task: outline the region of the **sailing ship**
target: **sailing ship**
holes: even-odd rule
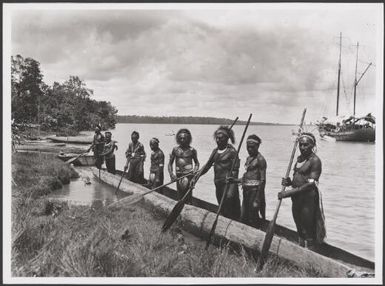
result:
[[[357,49],[355,71],[355,77],[353,89],[354,96],[353,111],[353,115],[349,116],[339,116],[338,112],[339,110],[340,81],[341,73],[341,55],[342,37],[342,33],[340,33],[340,49],[338,67],[337,95],[336,114],[336,118],[331,118],[323,117],[321,121],[316,124],[321,138],[333,138],[337,141],[373,142],[375,141],[375,117],[370,113],[364,116],[356,116],[356,94],[357,86],[360,81],[372,64],[370,62],[357,81],[357,71],[358,53],[359,43],[357,43]]]

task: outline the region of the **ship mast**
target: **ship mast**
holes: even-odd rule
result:
[[[358,52],[359,44],[357,41],[357,46],[356,61],[355,72],[354,89],[354,101],[353,112],[353,116],[355,116],[356,102],[356,89],[359,82],[362,78],[366,72],[372,64],[373,63],[369,63],[365,70],[364,71],[361,75],[359,79],[357,81],[357,70],[358,56]]]
[[[341,54],[342,38],[342,34],[340,31],[340,50],[339,55],[338,70],[338,74],[337,91],[337,97],[336,112],[336,116],[338,116],[339,106],[339,101],[340,87],[340,83],[341,65]]]
[[[353,116],[355,116],[356,102],[356,88],[358,83],[357,80],[357,70],[358,56],[358,52],[359,44],[357,41],[357,48],[356,59],[355,72],[354,89],[354,101],[353,112]]]

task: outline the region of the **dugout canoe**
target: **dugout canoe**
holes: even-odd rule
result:
[[[15,147],[16,151],[29,152],[37,152],[58,153],[64,149],[68,152],[71,153],[79,153],[84,152],[84,149],[76,146],[68,146],[64,143],[56,143],[39,140],[37,141],[23,141],[19,143],[21,144],[15,144]]]
[[[77,144],[92,144],[93,140],[93,138],[89,136],[67,136],[69,137],[61,136],[50,136],[46,138],[52,141],[60,143]]]
[[[283,226],[277,225],[274,237],[269,252],[306,269],[312,269],[330,277],[351,277],[352,273],[364,273],[374,275],[374,262],[356,255],[337,247],[324,243],[317,250],[311,250],[301,247],[296,243],[297,239],[296,232]],[[219,240],[229,241],[238,245],[243,245],[245,248],[259,252],[262,246],[269,221],[265,220],[260,229],[246,225],[234,220],[219,216],[214,240],[218,242]],[[197,198],[193,198],[192,205],[186,205],[180,215],[181,224],[184,229],[195,235],[206,239],[216,216],[217,206]],[[176,203],[177,194],[175,190],[165,187],[162,194],[154,192],[144,196],[143,200],[144,204],[156,209],[165,215],[169,214]],[[139,194],[149,190],[143,186],[135,183],[124,178],[121,183],[119,190],[131,194]],[[121,177],[121,170],[115,176],[103,170],[100,173],[100,179],[104,182],[112,186],[117,187]],[[110,207],[124,205],[124,198],[114,204]],[[99,170],[93,166],[92,171],[95,176],[99,177]]]
[[[72,162],[74,165],[75,166],[95,166],[95,161],[96,161],[95,157],[91,154],[87,154],[81,156]],[[72,153],[63,153],[65,154],[61,154],[57,155],[59,159],[60,159],[63,161],[67,161],[79,155],[80,154]]]

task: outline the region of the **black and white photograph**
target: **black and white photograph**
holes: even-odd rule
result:
[[[3,3],[3,283],[121,284],[383,284],[383,126],[384,3],[34,3]]]

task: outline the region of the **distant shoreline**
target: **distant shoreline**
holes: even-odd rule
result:
[[[181,124],[204,125],[232,125],[233,120],[225,118],[205,117],[199,117],[191,116],[187,117],[183,116],[158,117],[154,116],[147,116],[125,115],[116,115],[116,123],[144,124]],[[250,125],[278,126],[295,126],[295,124],[274,123],[264,122],[251,122]],[[247,121],[238,121],[235,125],[245,125]]]
[[[230,125],[226,123],[221,124],[213,123],[174,123],[154,122],[120,122],[118,121],[115,123],[120,124],[171,124],[169,125],[174,124],[195,125]],[[250,125],[257,126],[298,126],[295,124],[284,124],[276,123],[278,124],[272,123],[265,123],[251,122]],[[246,122],[242,122],[240,123],[238,122],[234,125],[246,125]]]

